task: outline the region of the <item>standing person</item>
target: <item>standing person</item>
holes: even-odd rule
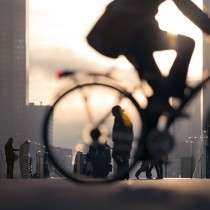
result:
[[[5,146],[5,151],[7,166],[7,178],[12,179],[13,177],[13,173],[14,163],[16,156],[17,155],[13,152],[15,151],[19,151],[19,149],[14,149],[12,143],[13,145],[13,138],[10,137],[7,142]]]
[[[100,145],[98,141],[98,140],[100,136],[101,135],[99,130],[97,129],[93,129],[90,134],[92,139],[92,142],[89,147],[88,157],[88,161],[90,161],[91,169],[91,176],[95,178],[98,177],[99,177],[100,173],[101,164],[100,163]]]
[[[182,100],[185,95],[186,90],[191,91],[191,87],[187,87],[186,80],[189,64],[195,45],[195,41],[191,38],[180,34],[176,35],[172,35],[160,29],[157,21],[155,17],[158,12],[159,5],[167,0],[113,0],[107,7],[104,13],[87,36],[88,43],[99,52],[104,55],[112,58],[116,58],[120,55],[124,55],[136,69],[140,78],[147,81],[152,88],[154,93],[152,97],[149,100],[148,109],[160,113],[173,110],[168,101],[171,96]],[[208,35],[210,34],[210,18],[190,0],[173,0],[173,1],[180,11],[204,32]],[[153,54],[156,51],[173,49],[178,53],[167,77],[163,77],[154,59]]]
[[[129,179],[129,165],[130,153],[132,148],[133,136],[133,126],[130,120],[122,108],[118,105],[112,108],[112,113],[115,118],[114,121],[112,136],[113,144],[114,142],[112,156],[115,161],[117,165],[117,177],[118,177],[123,180],[124,179]]]
[[[111,149],[107,142],[101,143],[99,142],[99,138],[101,135],[100,130],[96,128],[92,130],[91,133],[92,142],[89,147],[89,151],[87,155],[88,157],[88,166],[86,175],[90,175],[95,178],[100,177],[106,178],[108,175],[111,171],[111,155],[110,151]]]

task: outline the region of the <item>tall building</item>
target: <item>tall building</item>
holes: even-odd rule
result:
[[[209,40],[208,40],[204,38],[203,45],[203,69],[209,71],[210,71],[210,61],[209,57],[210,53],[210,44]],[[210,89],[208,86],[207,89],[206,87],[204,91],[204,95],[203,99],[204,98],[203,102],[205,103],[203,103],[204,109],[204,114],[208,109],[209,106],[210,108]],[[205,0],[203,1],[205,10],[208,11],[209,17],[210,15],[210,2],[207,0]],[[205,121],[205,118],[204,119]],[[204,123],[205,125],[205,122]]]
[[[28,100],[28,95],[27,91],[28,87],[27,66],[27,0],[0,0],[0,100],[1,98],[0,107],[0,150],[4,156],[4,146],[9,137],[13,137],[17,145],[14,145],[14,147],[18,145],[23,141],[24,133],[24,119],[25,107]]]
[[[203,94],[203,111],[204,115],[203,130],[207,131],[207,126],[210,126],[210,122],[206,122],[206,117],[208,112],[210,112],[210,87],[209,85],[204,89]],[[210,178],[210,139],[208,138],[204,139],[204,161],[204,172],[206,176],[206,178]],[[210,44],[209,40],[205,39],[204,38],[203,47],[203,56],[204,54],[203,63],[203,69],[209,71],[210,73],[210,61],[209,57],[210,53]],[[208,13],[210,17],[210,1],[206,0],[203,0],[204,8]],[[208,135],[209,138],[210,134],[210,132]]]

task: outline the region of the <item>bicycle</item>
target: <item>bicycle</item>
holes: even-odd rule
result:
[[[105,74],[81,71],[64,71],[59,73],[59,78],[71,78],[72,84],[66,90],[62,90],[46,115],[44,120],[43,133],[44,143],[54,166],[60,171],[62,175],[76,182],[84,184],[106,183],[118,180],[120,177],[116,176],[114,170],[110,171],[107,177],[91,177],[86,174],[88,164],[84,150],[84,146],[88,146],[91,142],[90,132],[94,129],[98,129],[100,133],[100,140],[102,144],[110,138],[113,121],[111,117],[111,109],[114,105],[119,104],[128,112],[135,126],[134,133],[134,140],[131,155],[131,159],[129,171],[131,171],[138,162],[149,157],[156,158],[160,158],[172,151],[175,141],[169,130],[170,126],[180,117],[186,117],[182,111],[186,106],[203,87],[207,84],[210,79],[210,73],[198,84],[193,88],[184,96],[180,105],[175,108],[173,112],[164,112],[154,113],[141,105],[137,99],[135,92],[142,91],[142,84],[134,85],[132,90],[128,91],[113,76],[111,71]],[[151,127],[148,117],[148,115],[156,114],[157,118],[155,125]],[[76,159],[70,152],[72,148],[81,146],[78,150]],[[70,163],[68,161],[74,161],[74,165],[69,168]],[[66,141],[60,139],[60,132]],[[63,153],[68,150],[68,154],[62,157]],[[82,117],[84,115],[88,116],[86,120]],[[65,144],[71,143],[71,147]],[[83,107],[79,101],[84,103]],[[148,156],[145,158],[145,151]],[[113,159],[111,164],[114,165]],[[96,122],[94,118],[98,118]],[[63,149],[68,147],[70,149]]]

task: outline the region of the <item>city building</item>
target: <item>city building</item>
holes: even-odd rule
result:
[[[14,141],[13,148],[19,148],[25,141],[29,140],[38,144],[42,144],[42,127],[44,114],[50,106],[42,106],[41,104],[37,106],[28,102],[28,66],[28,30],[28,8],[29,0],[0,0],[0,99],[1,97],[0,109],[0,178],[6,176],[6,164],[5,160],[4,147],[9,137],[13,137]],[[14,165],[14,174],[16,177],[20,177],[20,173],[18,161]]]
[[[203,111],[204,115],[203,120],[203,131],[207,132],[208,130],[210,131],[207,127],[210,126],[210,122],[206,122],[206,118],[208,111],[210,114],[210,89],[209,85],[204,89],[203,94]],[[210,139],[208,138],[204,138],[204,164],[203,168],[204,168],[205,177],[210,178],[210,147],[209,149],[210,143]],[[209,36],[204,38],[203,47],[203,67],[204,71],[210,71],[210,61],[209,57],[210,53],[210,47]],[[210,2],[207,0],[203,0],[204,7],[207,12],[208,10],[208,14],[210,14]],[[209,132],[208,137],[210,134]]]
[[[2,156],[4,156],[4,146],[7,141],[9,137],[13,137],[15,141],[14,147],[18,145],[23,141],[24,135],[24,119],[25,107],[28,101],[28,71],[27,66],[28,62],[27,49],[27,31],[28,27],[27,22],[27,0],[0,0],[0,96],[1,100],[0,107],[0,151],[2,151]],[[2,173],[0,171],[0,176]]]

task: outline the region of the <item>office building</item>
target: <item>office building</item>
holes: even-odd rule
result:
[[[27,90],[28,88],[27,65],[27,0],[0,0],[0,96],[1,100],[0,107],[0,134],[1,150],[7,140],[10,136],[14,137],[15,141],[20,142],[23,136],[24,130],[23,131],[24,116],[25,106],[27,102],[28,98]]]
[[[24,121],[25,107],[28,101],[28,95],[27,91],[28,87],[27,54],[27,0],[0,0],[0,96],[1,100],[0,107],[0,151],[2,151],[2,159],[4,156],[4,146],[7,141],[9,137],[14,137],[16,144],[14,144],[14,147],[18,145],[23,141],[24,135]],[[1,170],[0,175],[3,174]]]

